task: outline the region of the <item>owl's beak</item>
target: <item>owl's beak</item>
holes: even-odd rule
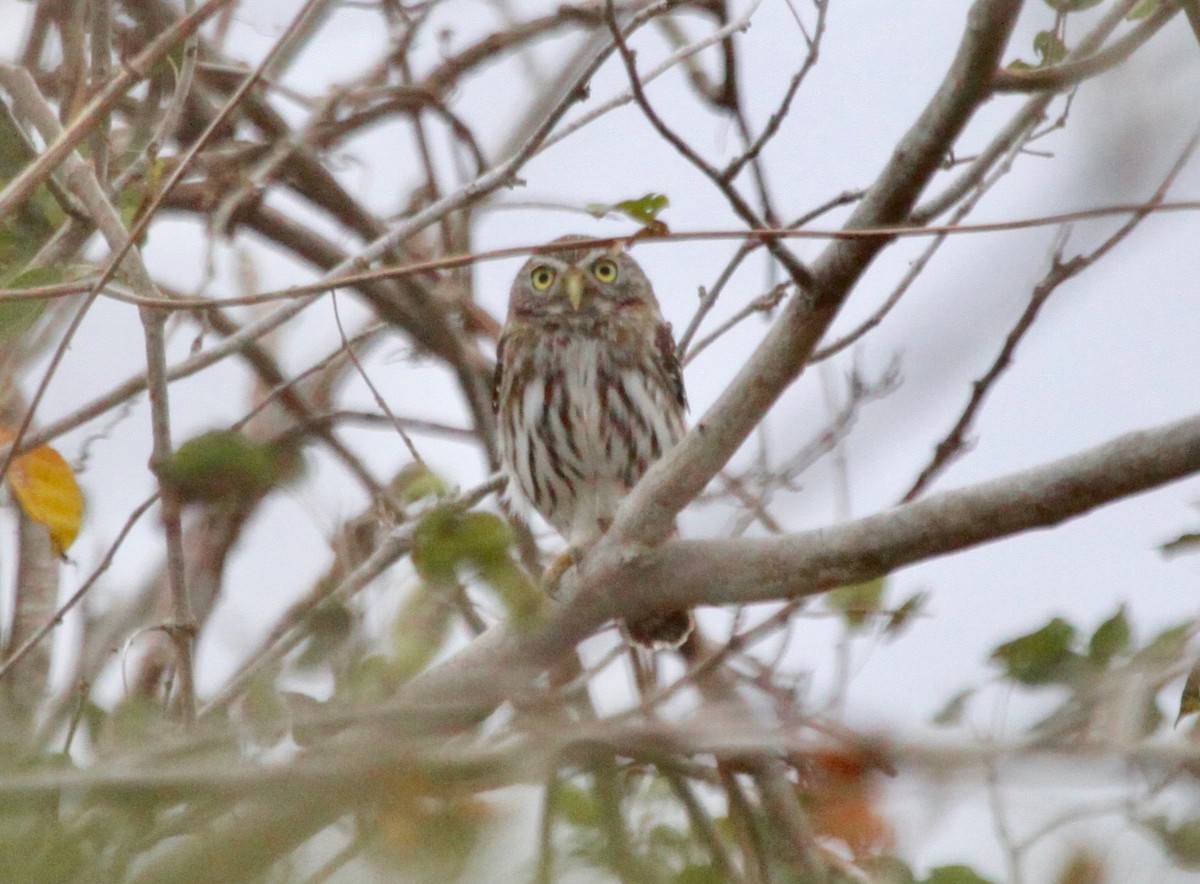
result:
[[[584,280],[582,272],[576,269],[571,269],[568,273],[565,280],[565,291],[574,311],[580,308],[583,296],[584,284]]]

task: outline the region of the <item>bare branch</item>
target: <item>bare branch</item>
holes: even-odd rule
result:
[[[173,47],[193,33],[209,18],[231,0],[207,0],[195,12],[183,17],[161,34],[137,56],[123,65],[122,71],[73,118],[70,127],[50,143],[45,151],[19,175],[11,180],[0,193],[0,217],[7,217],[26,200],[80,142],[92,132],[101,119],[134,83],[148,75],[152,69]]]
[[[1050,269],[1035,287],[1028,304],[1007,336],[999,353],[985,374],[972,384],[972,391],[967,404],[949,433],[936,445],[934,455],[902,498],[901,503],[916,499],[932,481],[963,453],[967,444],[967,433],[990,391],[1011,363],[1016,350],[1024,336],[1032,327],[1044,303],[1062,284],[1092,266],[1120,242],[1125,239],[1165,196],[1170,187],[1200,144],[1200,126],[1193,134],[1159,187],[1146,204],[1145,212],[1134,215],[1090,254],[1078,255],[1067,261],[1062,261],[1062,249],[1065,245],[1065,239],[1056,251]]]

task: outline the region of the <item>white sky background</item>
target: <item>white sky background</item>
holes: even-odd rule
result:
[[[1199,522],[1200,480],[1191,478],[1064,525],[905,569],[892,577],[893,600],[924,588],[932,593],[926,616],[897,642],[854,649],[855,678],[845,714],[854,726],[920,735],[930,715],[959,688],[988,679],[987,654],[994,645],[1060,614],[1088,631],[1126,601],[1138,637],[1197,614],[1200,556],[1163,560],[1155,547]],[[1179,214],[1150,219],[1109,257],[1055,293],[974,427],[975,448],[935,485],[934,492],[999,476],[1194,413],[1200,400],[1195,217]],[[971,382],[985,371],[1044,271],[1054,228],[952,238],[881,328],[838,359],[827,377],[837,385],[854,361],[870,376],[898,356],[904,383],[890,398],[867,406],[846,447],[853,516],[888,507],[903,493],[964,406]],[[781,215],[798,215],[843,190],[869,185],[942,76],[959,40],[967,4],[956,0],[833,0],[822,54],[781,131],[763,156]],[[1075,101],[1066,130],[1036,143],[1054,158],[1023,156],[970,221],[1006,220],[1147,198],[1200,118],[1200,52],[1181,15],[1128,65],[1086,86]],[[676,230],[740,227],[718,193],[653,133],[636,108],[614,111],[530,163],[520,175],[527,182],[478,218],[477,249],[535,243],[569,232],[620,234],[630,225],[520,204],[546,201],[575,207],[662,191],[672,199],[664,218]],[[330,559],[325,540],[341,518],[360,511],[364,496],[339,466],[310,457],[310,483],[271,501],[240,546],[220,605],[202,638],[200,684],[211,690]],[[90,512],[64,580],[67,591],[79,584],[132,508],[150,492],[148,410],[141,400],[92,452],[84,477]],[[998,876],[1003,868],[978,790],[926,793],[906,780],[892,790],[904,852],[923,863],[969,861]],[[41,406],[43,422],[66,413],[142,368],[141,328],[133,308],[101,300],[94,309]],[[742,87],[752,124],[763,125],[804,54],[800,33],[782,0],[765,0],[741,41]],[[397,213],[420,177],[407,127],[393,121],[347,144],[336,167],[351,191],[380,213]],[[315,96],[374,62],[386,36],[376,12],[339,9],[284,79],[291,88]],[[644,245],[635,249],[677,331],[687,326],[701,286],[711,285],[736,245],[711,242]],[[444,373],[403,360],[404,343],[394,338],[368,362],[397,414],[466,423],[456,391]],[[463,83],[453,103],[495,162],[507,121],[525,109],[526,73],[510,59]],[[228,363],[171,387],[176,441],[241,416],[250,392],[240,365]],[[652,102],[706,157],[719,162],[740,149],[730,122],[699,110],[677,71],[648,87]],[[781,459],[822,429],[827,417],[818,372],[808,372],[783,398],[763,427],[768,451]],[[704,412],[767,326],[753,319],[692,362],[685,374],[694,416]],[[187,291],[196,285],[204,260],[204,239],[195,225],[174,221],[156,225],[145,254],[158,277]],[[237,58],[257,62],[299,9],[297,0],[253,0],[240,4],[227,49]],[[779,498],[773,512],[792,530],[828,525],[839,517],[828,458],[805,476],[802,491]],[[858,287],[833,332],[848,331],[886,297],[924,241],[889,248]],[[283,334],[283,360],[296,370],[337,344],[328,297]],[[161,552],[161,539],[149,519],[125,545],[102,589],[113,595],[134,589]],[[802,620],[791,663],[813,674],[815,700],[830,683],[837,626]],[[496,21],[493,5],[455,0],[437,11],[453,52]],[[474,451],[436,437],[416,438],[427,461],[466,486],[483,477]],[[343,435],[382,478],[406,460],[401,442],[387,431],[346,430]],[[764,258],[746,261],[705,327],[709,328],[767,289]],[[477,298],[500,317],[517,259],[476,266]],[[263,289],[312,280],[312,271],[255,244],[252,250]],[[961,154],[980,148],[1023,98],[994,98],[959,141]],[[1166,881],[1167,869],[1137,865],[1137,838],[1128,836],[1108,845],[1083,837],[1129,871],[1124,881]],[[1035,821],[1048,805],[1041,773],[1017,776],[1012,805],[1020,822]],[[1033,58],[1032,35],[1053,20],[1049,6],[1030,0],[1006,58]],[[0,55],[11,58],[31,5],[0,0]],[[616,58],[599,72],[581,112],[627,86]],[[710,508],[685,516],[686,535],[727,532],[733,514]],[[633,40],[643,71],[663,57],[664,42],[648,27]],[[538,43],[535,57],[546,72],[580,41],[572,36]],[[1121,221],[1078,224],[1070,246],[1095,244]],[[213,295],[228,293],[233,254],[222,247]],[[1200,168],[1193,162],[1171,195],[1196,198]],[[981,730],[995,726],[998,706],[989,699],[970,712]],[[1067,777],[1072,799],[1103,794],[1087,776]],[[433,26],[419,49],[418,73],[437,59]],[[55,443],[71,460],[91,427]],[[180,328],[171,357],[184,357],[195,332]],[[520,19],[553,5],[516,0]],[[275,105],[296,121],[304,116],[297,105],[278,98]],[[364,408],[375,407],[357,380],[350,396]],[[797,244],[802,258],[816,257],[823,242]],[[366,315],[344,294],[343,317]],[[441,171],[450,182],[455,167],[443,153]],[[693,16],[688,33],[708,33]]]

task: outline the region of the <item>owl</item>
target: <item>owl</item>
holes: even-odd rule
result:
[[[499,342],[494,389],[500,455],[512,494],[532,506],[567,540],[569,559],[559,559],[557,575],[606,531],[621,501],[649,467],[677,442],[684,432],[685,392],[670,325],[664,321],[649,280],[637,263],[620,248],[581,245],[589,237],[569,236],[556,240],[522,267],[512,286],[506,323]],[[622,624],[623,633],[635,643],[652,648],[678,647],[694,626],[690,611],[680,611]]]

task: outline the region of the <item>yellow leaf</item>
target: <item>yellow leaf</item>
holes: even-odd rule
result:
[[[57,451],[49,446],[43,445],[15,458],[8,471],[7,480],[10,488],[28,517],[47,527],[56,554],[60,556],[71,546],[79,531],[83,513],[83,500],[81,492],[69,465]],[[15,434],[7,428],[0,428],[0,444],[5,444],[13,439]]]

